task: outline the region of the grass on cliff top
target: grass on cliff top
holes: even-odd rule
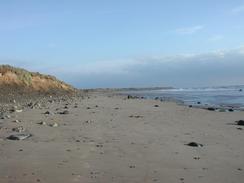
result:
[[[40,74],[39,72],[30,72],[24,69],[15,67],[8,65],[0,65],[0,73],[3,75],[8,72],[11,72],[16,74],[19,80],[23,82],[27,85],[31,85],[33,75],[34,76],[39,76],[40,78],[53,80],[53,81],[61,83],[65,83],[61,81],[60,81],[53,76]]]

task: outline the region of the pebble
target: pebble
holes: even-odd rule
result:
[[[59,113],[60,114],[64,114],[62,115],[69,114],[69,111],[67,110],[64,111]]]
[[[46,125],[46,122],[40,121],[42,122],[40,122],[36,124],[42,125]]]
[[[18,132],[22,132],[26,130],[25,129],[23,126],[19,126],[19,127],[12,128],[12,131]]]
[[[212,107],[208,107],[207,110],[211,111],[215,111],[216,109]]]
[[[143,116],[137,115],[131,115],[128,117],[133,118],[143,118]]]
[[[55,113],[49,112],[51,111],[47,111],[43,114],[52,115]]]
[[[190,143],[186,144],[185,145],[193,147],[203,147],[203,145],[199,143],[193,142],[188,142]]]
[[[54,124],[49,124],[50,127],[58,127],[58,124],[56,123],[52,123]]]
[[[14,134],[9,136],[8,135],[7,139],[12,140],[23,140],[32,136],[31,134]]]
[[[16,119],[17,120],[12,121],[16,123],[21,123],[21,121]]]
[[[238,120],[240,121],[236,121],[236,125],[243,126],[244,126],[244,120]]]
[[[17,110],[16,108],[15,112],[19,113],[24,111],[21,109]]]

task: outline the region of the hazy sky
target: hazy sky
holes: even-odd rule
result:
[[[244,84],[244,0],[122,0],[4,0],[0,4],[0,64],[9,64],[54,75],[78,87],[122,87],[145,86],[161,86],[168,85],[178,87],[217,85]]]

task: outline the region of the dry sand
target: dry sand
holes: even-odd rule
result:
[[[24,108],[23,112],[15,112],[8,114],[12,117],[0,120],[0,183],[27,183],[31,182],[60,183],[78,182],[83,183],[95,182],[102,183],[116,182],[125,183],[163,182],[168,183],[211,183],[237,183],[244,182],[244,131],[241,126],[231,125],[237,120],[244,119],[244,112],[216,112],[199,109],[190,108],[172,103],[140,99],[128,99],[122,96],[109,96],[101,94],[92,94],[89,98],[78,98],[73,101],[66,101],[47,104],[43,107],[34,109]],[[17,141],[5,139],[12,134],[16,134],[11,128],[22,126],[27,130],[21,133],[31,133],[33,136],[24,140]],[[204,145],[202,147],[192,147],[184,145],[193,141]],[[58,114],[64,110],[68,110],[70,114]],[[43,114],[48,110],[54,114]],[[42,121],[47,125],[36,124]],[[57,123],[57,127],[48,126]],[[66,103],[69,109],[64,109]],[[12,122],[17,119],[20,123]]]

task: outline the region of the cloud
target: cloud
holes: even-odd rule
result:
[[[244,12],[244,5],[239,5],[241,6],[238,6],[232,9],[231,12],[235,14],[237,14],[243,12]]]
[[[66,65],[54,65],[51,67],[47,65],[46,66],[40,65],[38,71],[54,75],[78,87],[83,88],[114,87],[134,87],[157,86],[164,86],[187,87],[217,85],[225,85],[244,84],[244,74],[243,70],[244,66],[244,47],[239,47],[239,48],[228,50],[218,50],[211,52],[199,54],[183,54],[155,57],[151,57],[124,59],[105,61],[100,61],[89,63],[83,63],[76,65],[67,62]],[[28,69],[37,71],[37,68],[33,62],[29,62],[29,65],[24,64]]]
[[[181,34],[193,34],[203,29],[205,27],[202,25],[195,25],[197,26],[187,27],[179,28],[175,30],[176,33]]]
[[[72,67],[64,69],[59,73],[56,74],[64,79],[68,80],[72,83],[79,87],[85,88],[108,87],[133,87],[156,86],[165,86],[188,87],[197,86],[220,85],[244,84],[244,75],[243,71],[244,65],[244,50],[241,46],[240,48],[231,50],[217,50],[212,52],[200,54],[182,54],[170,56],[154,57],[120,60],[104,61],[87,64],[82,64],[73,68]]]

